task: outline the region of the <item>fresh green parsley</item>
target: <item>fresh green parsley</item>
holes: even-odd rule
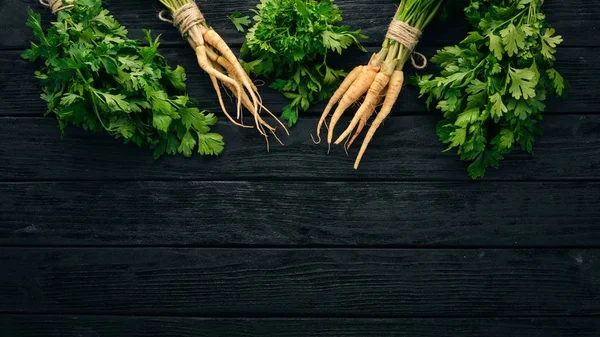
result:
[[[249,16],[242,16],[241,12],[236,11],[229,16],[228,17],[234,25],[237,31],[242,32],[246,31],[244,27],[251,25],[251,21]]]
[[[417,78],[421,96],[427,96],[428,106],[435,100],[444,117],[437,127],[439,140],[448,145],[448,150],[456,148],[461,159],[470,162],[468,172],[473,179],[483,177],[487,168],[497,168],[501,160],[517,146],[532,154],[535,136],[541,135],[540,122],[547,94],[564,96],[567,85],[564,79],[554,68],[556,47],[563,41],[549,25],[541,9],[541,0],[472,0],[466,10],[467,18],[475,30],[457,45],[441,49],[431,60],[440,67],[438,76],[426,75]]]
[[[216,121],[214,114],[207,114],[192,106],[192,100],[186,95],[185,72],[182,67],[170,68],[165,59],[157,50],[159,45],[158,38],[152,39],[150,32],[145,32],[148,45],[144,46],[137,41],[128,38],[126,29],[122,26],[103,8],[101,0],[79,0],[74,2],[74,7],[65,9],[57,13],[57,19],[46,32],[42,27],[40,14],[30,11],[27,25],[32,28],[37,43],[31,43],[31,48],[22,53],[22,57],[31,61],[41,60],[41,69],[34,74],[42,82],[42,99],[47,102],[47,114],[56,116],[62,133],[69,124],[93,131],[104,131],[116,138],[154,149],[155,159],[164,154],[179,154],[189,157],[195,151],[203,155],[219,155],[223,150],[223,141],[221,135],[209,132]]]
[[[254,24],[248,31],[242,50],[242,56],[246,70],[260,76],[273,76],[277,79],[270,86],[281,93],[292,102],[284,107],[282,116],[290,127],[296,124],[300,112],[308,109],[310,105],[326,99],[332,95],[346,74],[344,70],[331,68],[327,63],[327,57],[332,52],[339,53],[353,45],[364,51],[358,40],[366,37],[358,31],[350,31],[348,26],[340,25],[342,14],[338,6],[331,0],[262,0],[255,11]]]

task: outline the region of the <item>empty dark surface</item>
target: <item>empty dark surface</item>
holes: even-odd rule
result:
[[[24,24],[28,7],[41,11],[47,23],[53,16],[34,0],[4,0],[0,2],[0,280],[0,337],[52,337],[105,336],[110,337],[291,336],[537,337],[600,336],[600,2],[583,0],[546,0],[544,5],[549,21],[566,40],[557,53],[557,68],[572,85],[567,100],[549,99],[543,126],[546,135],[538,139],[533,156],[515,151],[483,180],[471,182],[455,153],[446,153],[434,134],[439,112],[426,110],[413,87],[407,86],[391,116],[376,136],[359,171],[351,169],[356,148],[348,156],[336,147],[328,156],[326,146],[313,144],[310,137],[323,104],[314,106],[293,130],[284,147],[274,146],[268,154],[260,137],[227,124],[223,117],[216,130],[224,135],[228,147],[221,158],[163,158],[155,162],[147,150],[120,143],[107,136],[69,128],[62,139],[54,119],[47,116],[33,72],[37,67],[19,58],[32,35]],[[208,110],[219,111],[209,81],[195,64],[193,53],[173,27],[156,19],[160,1],[105,0],[106,7],[138,38],[143,27],[163,34],[163,54],[187,68],[190,93]],[[369,34],[368,50],[377,50],[397,0],[337,0],[348,24]],[[238,50],[244,34],[236,32],[226,15],[253,7],[258,1],[200,1],[208,21]],[[438,47],[461,40],[468,29],[458,9],[451,22],[437,22],[427,29],[419,49],[430,57]],[[365,61],[368,55],[354,51],[335,61],[346,70]],[[264,101],[276,111],[285,105],[284,98],[264,87]]]
[[[49,337],[80,336],[90,335],[113,337],[129,336],[134,337],[160,336],[165,337],[219,337],[242,336],[246,337],[271,336],[294,337],[329,337],[333,336],[352,337],[437,337],[441,336],[486,337],[506,337],[508,331],[513,336],[533,336],[556,337],[572,336],[585,337],[596,337],[600,325],[598,319],[585,317],[519,318],[398,318],[394,319],[346,318],[217,318],[108,316],[38,315],[2,315],[0,319],[0,324],[17,336],[32,337],[44,336]]]

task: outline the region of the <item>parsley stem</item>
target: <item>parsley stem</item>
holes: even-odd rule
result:
[[[390,50],[387,55],[385,60],[386,62],[390,62],[398,58],[398,53],[399,45],[400,44],[396,43],[392,45]]]
[[[97,109],[98,103],[96,99],[97,93],[95,89],[91,87],[90,88],[92,101],[93,109],[96,115],[98,120],[102,126],[106,131],[109,131],[109,128],[107,128],[99,114],[98,107]]]
[[[526,12],[523,10],[518,14],[511,18],[501,23],[493,28],[488,36],[499,29],[500,28],[504,26],[505,24],[514,22],[514,20],[518,18],[524,14]]]

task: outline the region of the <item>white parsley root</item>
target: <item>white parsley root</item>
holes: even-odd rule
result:
[[[288,129],[263,105],[261,96],[250,78],[240,64],[237,58],[219,34],[207,25],[201,12],[193,0],[161,0],[172,16],[172,20],[166,18],[163,11],[159,16],[161,20],[173,23],[187,39],[196,54],[199,66],[209,75],[219,101],[220,106],[224,114],[234,125],[244,128],[255,128],[264,137],[269,151],[269,134],[272,134],[279,143],[283,144],[277,136],[277,127],[272,126],[262,118],[261,113],[263,109],[278,122],[277,123],[288,136]],[[219,81],[225,87],[230,90],[236,99],[236,114],[234,119],[225,106],[219,85]],[[254,126],[243,124],[243,108],[248,109],[254,120]]]

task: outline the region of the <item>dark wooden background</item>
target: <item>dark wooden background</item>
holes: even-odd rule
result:
[[[549,20],[566,40],[557,53],[557,66],[572,86],[567,100],[550,99],[543,127],[546,133],[537,143],[534,156],[516,152],[480,181],[471,182],[455,153],[443,153],[433,130],[439,113],[426,111],[413,88],[407,87],[393,113],[377,134],[359,171],[352,170],[355,148],[349,158],[339,148],[327,155],[325,146],[314,146],[309,136],[324,105],[314,106],[292,131],[285,147],[274,146],[267,155],[261,137],[221,122],[216,129],[226,137],[227,149],[221,158],[165,158],[155,162],[147,150],[125,145],[106,136],[70,128],[62,141],[55,120],[41,116],[45,110],[33,72],[36,67],[18,57],[32,37],[25,25],[27,6],[43,12],[46,23],[53,17],[34,0],[0,0],[0,336],[108,336],[112,337],[145,336],[412,336],[416,337],[497,336],[600,336],[600,2],[587,0],[547,0],[544,8]],[[196,65],[193,53],[173,27],[157,20],[158,1],[105,0],[106,7],[138,38],[144,26],[164,35],[162,52],[173,62],[187,67],[190,93],[208,109],[219,112],[209,81]],[[349,25],[363,29],[370,37],[366,44],[372,52],[378,48],[397,0],[337,0]],[[256,0],[199,1],[209,22],[238,48],[244,36],[234,30],[226,15],[255,6]],[[438,47],[461,40],[467,28],[459,11],[449,23],[435,23],[426,32],[419,49],[430,57]],[[368,56],[355,51],[337,61],[346,69],[365,61]],[[286,102],[266,88],[263,95],[269,106],[279,110]]]

